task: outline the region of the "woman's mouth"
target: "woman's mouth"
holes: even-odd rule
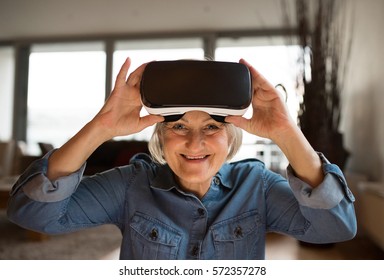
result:
[[[195,156],[182,154],[182,155],[185,159],[190,160],[197,161],[206,159],[209,155],[201,155]]]

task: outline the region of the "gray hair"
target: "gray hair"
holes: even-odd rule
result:
[[[152,157],[154,161],[160,164],[167,164],[163,156],[162,137],[163,130],[166,124],[167,123],[157,123],[148,145],[149,150]],[[228,153],[226,160],[228,161],[232,159],[236,155],[240,148],[242,144],[242,130],[234,125],[227,123],[225,125],[229,138],[229,143],[230,141]]]

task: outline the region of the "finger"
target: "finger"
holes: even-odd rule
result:
[[[131,73],[128,78],[126,82],[127,85],[133,87],[135,87],[140,84],[141,80],[141,78],[145,69],[145,68],[148,63],[144,63]]]
[[[126,80],[127,74],[131,64],[131,59],[128,57],[125,61],[120,70],[117,76],[116,81],[116,85],[119,86],[124,86],[126,82]]]
[[[276,98],[277,95],[280,99],[282,99],[282,95],[281,94],[261,73],[256,70],[253,66],[243,59],[241,59],[240,62],[247,66],[250,71],[252,78],[252,84],[254,89],[253,96],[253,100],[256,101],[259,99],[263,101],[270,101]]]
[[[259,87],[260,88],[267,91],[267,90],[274,89],[274,88],[266,78],[259,72],[248,62],[244,59],[240,59],[240,61],[239,62],[247,66],[251,74],[253,84],[256,91]]]

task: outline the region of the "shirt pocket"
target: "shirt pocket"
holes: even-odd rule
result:
[[[132,249],[135,259],[141,259],[145,260],[154,259],[176,259],[182,235],[180,232],[168,225],[154,218],[140,212],[136,212],[131,221],[130,225],[131,229]]]
[[[261,221],[260,216],[256,210],[253,210],[223,221],[217,223],[212,226],[211,230],[213,237],[216,254],[217,259],[256,259],[262,257],[257,255],[258,250],[257,250],[260,239],[260,227]]]

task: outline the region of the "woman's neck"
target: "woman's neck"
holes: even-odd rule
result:
[[[206,193],[207,193],[209,189],[211,184],[211,180],[206,182],[196,183],[185,182],[176,176],[176,180],[179,184],[182,189],[187,192],[192,193],[198,197],[199,199],[203,198]]]

